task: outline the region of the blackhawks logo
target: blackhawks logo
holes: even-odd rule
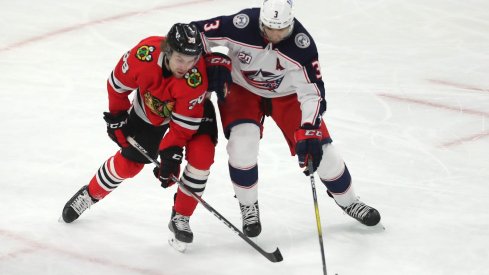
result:
[[[167,101],[162,101],[155,97],[151,95],[151,94],[148,90],[144,95],[144,97],[145,105],[155,114],[159,116],[164,118],[168,118],[171,116],[173,108],[174,108],[175,102]]]
[[[198,68],[192,68],[190,71],[185,74],[185,76],[184,76],[187,81],[187,83],[190,87],[194,88],[202,84],[202,77],[201,73],[196,69]]]
[[[154,46],[150,46],[144,45],[137,49],[136,56],[138,60],[149,62],[153,60],[152,54],[155,49],[155,47]]]

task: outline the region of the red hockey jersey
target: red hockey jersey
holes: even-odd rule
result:
[[[170,71],[163,65],[164,59],[164,53],[160,47],[165,37],[148,37],[125,54],[120,60],[108,79],[107,84],[109,103],[109,111],[114,114],[134,108],[134,110],[139,117],[148,123],[157,126],[169,124],[169,132],[165,135],[160,144],[160,149],[176,146],[183,147],[197,130],[203,116],[203,103],[208,85],[204,58],[200,58],[194,67],[188,71],[184,78],[179,79],[174,77]],[[132,91],[136,91],[131,103],[129,97]]]

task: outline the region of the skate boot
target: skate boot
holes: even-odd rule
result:
[[[376,209],[369,206],[359,200],[357,200],[346,207],[339,205],[345,212],[347,214],[361,223],[367,226],[374,226],[379,223],[381,218],[379,213]]]
[[[173,235],[168,238],[168,243],[179,252],[183,253],[187,250],[187,245],[193,241],[193,234],[190,228],[189,223],[189,219],[190,217],[182,215],[178,213],[172,208],[172,216],[168,226]]]
[[[242,216],[243,224],[243,232],[246,236],[250,237],[254,237],[258,236],[261,232],[261,225],[259,215],[259,210],[258,201],[257,201],[252,205],[244,205],[240,203],[240,207]]]
[[[191,217],[185,216],[184,216],[178,213],[173,209],[172,210],[172,217],[170,221],[168,226],[171,232],[173,232],[176,240],[186,243],[192,243],[193,239],[193,233],[189,225],[189,218]]]
[[[89,195],[88,190],[88,185],[85,185],[66,203],[63,209],[62,214],[62,218],[65,223],[70,223],[78,219],[81,214],[92,205],[99,201],[94,199]]]

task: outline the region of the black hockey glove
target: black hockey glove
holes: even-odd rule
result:
[[[161,164],[160,162],[160,168],[155,168],[154,171],[155,176],[159,179],[163,188],[167,188],[175,183],[172,179],[172,176],[179,177],[180,173],[180,164],[182,163],[183,153],[183,148],[177,146],[173,146],[163,150],[159,152]]]
[[[323,153],[321,144],[322,134],[321,130],[310,125],[304,125],[295,131],[294,135],[296,142],[296,147],[295,149],[298,156],[299,166],[302,168],[307,167],[309,160],[312,160],[313,167],[313,171],[309,171],[309,169],[304,170],[304,174],[308,176],[316,171],[321,161]]]
[[[208,80],[208,91],[214,91],[220,101],[224,100],[228,93],[228,88],[232,83],[231,69],[232,69],[231,59],[227,56],[223,54],[215,52],[217,53],[210,53],[205,55],[205,59],[206,63]]]
[[[127,142],[126,137],[130,135],[131,133],[129,126],[127,125],[127,121],[128,113],[124,111],[114,115],[108,112],[104,112],[104,117],[103,117],[106,122],[107,126],[107,132],[109,137],[116,143],[121,147],[128,147],[129,143]]]

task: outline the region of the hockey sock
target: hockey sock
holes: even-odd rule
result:
[[[121,155],[120,150],[116,154],[103,163],[91,180],[88,186],[88,193],[94,198],[98,200],[102,199],[116,188],[117,188],[122,181],[128,178],[132,178],[140,172],[145,165],[141,163],[137,163],[127,159]]]
[[[257,187],[258,179],[258,164],[248,168],[235,168],[229,164],[230,175],[236,195],[240,203],[244,205],[253,205],[257,201],[258,197],[258,191]]]
[[[198,204],[197,200],[183,192],[180,188],[178,188],[176,197],[175,199],[174,210],[178,213],[184,216],[191,216],[196,208],[197,204]]]
[[[332,179],[325,179],[321,178],[321,180],[335,200],[341,206],[345,207],[349,205],[354,202],[357,198],[352,186],[351,181],[351,176],[347,167],[344,164],[344,168],[338,176]]]
[[[192,165],[188,164],[187,165],[181,179],[186,188],[193,192],[198,196],[202,196],[206,186],[207,179],[210,173],[210,170],[201,170],[194,168]],[[174,205],[175,211],[182,215],[187,216],[191,216],[196,207],[198,202],[189,194],[188,194],[180,188],[178,188],[177,194]]]

